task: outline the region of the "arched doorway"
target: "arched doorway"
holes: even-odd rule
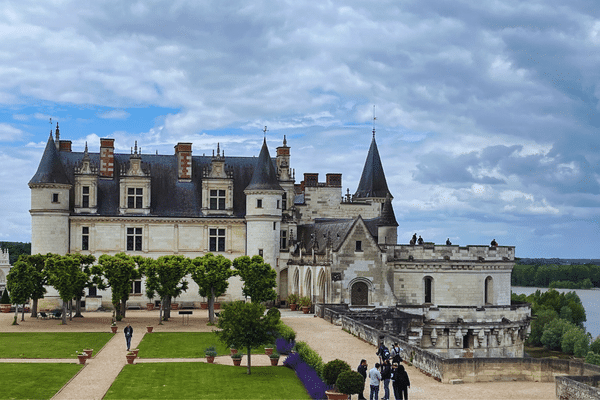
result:
[[[326,303],[326,275],[323,269],[321,269],[317,280],[317,285],[318,291],[317,295],[318,297],[317,301],[321,303]]]
[[[491,276],[488,276],[485,281],[484,288],[484,304],[488,304],[492,305],[493,303],[493,280]]]
[[[281,270],[279,278],[279,286],[278,284],[280,300],[286,300],[288,296],[288,268],[284,268],[286,269]]]
[[[292,292],[296,294],[299,294],[299,270],[297,267],[294,271],[293,282]]]
[[[359,306],[368,305],[368,286],[365,282],[359,281],[353,284],[351,288],[351,305],[355,306]]]
[[[311,269],[307,269],[304,285],[304,295],[309,297],[312,302],[312,273]]]

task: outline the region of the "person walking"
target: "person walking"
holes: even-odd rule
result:
[[[376,363],[374,367],[369,371],[370,383],[370,400],[378,400],[379,386],[380,380],[381,382],[381,374],[379,371],[380,364]]]
[[[408,400],[408,389],[410,386],[410,381],[406,371],[403,365],[398,366],[395,363],[392,368],[392,384],[394,392],[395,400]],[[396,366],[398,368],[393,368]]]
[[[383,363],[381,370],[381,377],[383,381],[384,395],[383,400],[390,400],[390,394],[389,387],[391,376],[391,371],[392,367],[390,363],[389,359]]]
[[[366,382],[367,372],[368,364],[367,366],[367,361],[364,359],[362,359],[358,367],[357,366],[357,370],[363,378],[363,382]],[[366,400],[366,399],[363,394],[364,388],[358,395],[358,399],[361,400]]]
[[[124,329],[125,339],[126,337],[127,351],[129,351],[130,350],[131,340],[133,333],[133,329],[130,325],[129,322],[126,327]]]

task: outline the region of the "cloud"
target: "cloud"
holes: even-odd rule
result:
[[[129,113],[123,110],[111,110],[106,112],[100,113],[97,114],[99,118],[106,119],[127,119],[130,115]]]
[[[20,129],[14,127],[9,124],[5,123],[0,123],[0,141],[18,141],[22,137],[23,133]]]

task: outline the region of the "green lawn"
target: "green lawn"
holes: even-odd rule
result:
[[[74,332],[56,332],[52,333],[0,333],[0,358],[76,358],[76,351],[81,351],[85,348],[90,348],[94,349],[94,354],[98,352],[113,336],[113,334],[101,332],[96,333]]]
[[[141,364],[126,365],[108,391],[104,399],[146,398],[159,399],[290,399],[311,399],[302,384],[291,369],[283,367],[253,367],[251,376],[246,374],[246,368],[223,365],[200,363],[145,363]]]
[[[205,357],[204,350],[211,346],[215,347],[219,355],[226,355],[230,354],[230,350],[219,340],[214,332],[162,332],[156,333],[146,334],[138,346],[140,350],[139,354],[139,358],[198,358]],[[264,354],[264,347],[251,350],[253,354]],[[246,353],[244,350],[239,351]]]
[[[83,366],[78,364],[48,363],[0,363],[0,375],[3,381],[1,398],[6,399],[49,399],[53,397],[69,379],[75,375]]]

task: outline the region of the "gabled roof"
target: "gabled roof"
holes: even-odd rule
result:
[[[245,189],[248,190],[276,190],[283,191],[278,181],[277,175],[269,154],[268,148],[266,143],[266,139],[264,139],[262,148],[258,158],[256,164],[252,178],[249,184]]]
[[[71,184],[66,174],[60,158],[59,154],[51,133],[36,173],[29,182],[29,185],[44,184]]]
[[[390,193],[387,184],[374,135],[373,137],[357,190],[355,193],[354,197],[359,198],[384,198]]]

